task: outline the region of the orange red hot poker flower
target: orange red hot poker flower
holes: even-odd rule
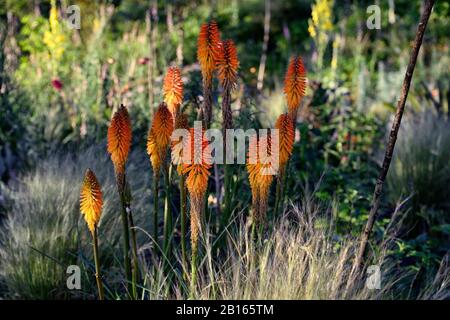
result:
[[[220,48],[220,34],[219,29],[217,24],[214,20],[207,23],[202,24],[198,38],[197,55],[200,65],[202,74],[205,81],[211,81],[213,73],[216,67],[217,58],[219,54]]]
[[[275,128],[279,130],[279,167],[283,169],[288,161],[290,156],[291,156],[294,143],[294,128],[292,120],[287,113],[280,115],[275,124]]]
[[[186,185],[190,195],[191,201],[191,244],[195,252],[200,229],[200,220],[209,178],[211,165],[211,155],[208,146],[208,142],[205,137],[203,130],[198,132],[191,128],[190,133],[190,138],[187,147],[190,148],[189,161],[183,164],[183,174],[187,175],[186,181]]]
[[[117,171],[123,171],[125,164],[127,160],[131,144],[132,136],[131,121],[127,110],[125,106],[121,105],[117,112],[115,112],[110,125],[108,129],[107,140],[107,149],[111,156],[112,161]]]
[[[218,77],[223,88],[226,89],[234,89],[236,85],[237,81],[237,72],[239,65],[236,48],[232,40],[224,40],[219,51],[218,52],[217,63]]]
[[[158,172],[162,164],[165,159],[166,150],[169,145],[174,126],[173,122],[173,118],[171,113],[167,107],[166,103],[161,103],[155,115],[150,129],[148,134],[147,145],[147,153],[149,154],[152,165],[154,172]]]
[[[167,73],[164,79],[163,92],[164,98],[164,102],[167,104],[168,108],[172,114],[173,118],[175,119],[178,112],[183,99],[183,84],[181,76],[181,70],[177,67],[173,66],[168,68]]]
[[[83,215],[88,227],[92,234],[94,233],[95,229],[99,222],[101,216],[103,201],[101,188],[95,175],[91,169],[87,169],[85,175],[80,193],[80,210]]]
[[[172,162],[177,165],[177,170],[180,175],[184,174],[183,173],[183,167],[182,162],[183,150],[186,146],[186,143],[183,141],[172,141],[171,147],[172,151],[171,149]],[[177,117],[175,121],[175,129],[184,129],[189,130],[189,124],[187,116],[183,113],[180,113]]]
[[[284,92],[286,96],[290,116],[296,115],[298,107],[299,107],[303,97],[305,96],[306,88],[306,71],[302,60],[300,56],[295,56],[291,58],[285,77],[284,84]]]
[[[271,160],[272,152],[271,136],[267,134],[258,138],[256,135],[251,137],[249,141],[248,161],[246,165],[249,177],[249,180],[252,192],[253,214],[255,220],[264,221],[270,187],[273,180],[273,175],[268,173],[272,166]]]
[[[202,195],[206,192],[209,175],[209,171],[212,162],[210,153],[208,147],[208,142],[203,131],[197,130],[196,132],[192,127],[190,130],[190,136],[187,147],[190,149],[189,157],[183,156],[183,173],[187,175],[186,183],[188,190],[191,195]],[[200,147],[201,150],[196,150],[196,146]]]

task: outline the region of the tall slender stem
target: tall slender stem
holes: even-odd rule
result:
[[[158,246],[158,235],[159,237],[158,230],[158,222],[159,224],[158,217],[159,204],[158,201],[159,197],[158,193],[159,185],[159,175],[158,173],[154,173],[153,182],[153,224],[154,232],[153,236],[155,244],[155,248],[159,247]]]
[[[235,159],[228,159],[227,155],[235,153],[231,150],[227,150],[233,148],[234,148],[234,143],[228,145],[230,141],[228,141],[227,136],[227,130],[233,128],[233,120],[231,106],[231,86],[225,86],[223,94],[222,105],[222,114],[223,122],[222,126],[223,136],[225,137],[224,150],[223,154],[224,154],[225,165],[224,166],[224,209],[222,217],[222,225],[221,231],[225,231],[230,219],[230,216],[232,212],[231,203],[231,196],[232,192],[231,188],[232,178],[232,170],[233,168],[229,161]],[[217,242],[222,243],[222,240]],[[223,233],[222,237],[225,238]]]
[[[122,191],[119,191],[120,196],[121,208],[121,212],[123,228],[123,259],[125,267],[125,275],[127,279],[127,284],[128,290],[132,289],[131,285],[133,283],[132,279],[131,268],[131,264],[129,255],[130,251],[130,237],[128,221],[127,213],[125,205]]]
[[[104,300],[104,293],[103,284],[100,273],[100,266],[98,248],[98,243],[97,228],[96,225],[93,234],[93,247],[95,264],[95,268],[96,272],[95,274],[98,291],[99,298],[100,300]]]
[[[129,206],[127,206],[127,209],[130,227],[131,233],[132,252],[133,258],[132,280],[133,288],[133,298],[136,299],[137,297],[137,285],[139,273],[138,255],[137,252],[137,242],[136,231],[133,218],[131,212],[131,210]]]
[[[171,189],[170,176],[170,172],[172,167],[166,166],[164,171],[165,187],[165,192],[164,215],[164,243],[163,247],[166,255],[170,252],[170,247],[172,235],[173,228],[172,219],[172,212],[170,203]]]
[[[203,92],[204,98],[202,112],[202,120],[204,125],[206,129],[209,129],[212,121],[212,105],[213,101],[212,92],[212,79],[204,79],[203,82]]]
[[[185,176],[182,174],[180,177],[180,192],[181,214],[181,241],[182,259],[183,269],[187,268],[187,264],[186,241],[186,232],[187,210],[187,199],[186,195]]]
[[[406,102],[419,51],[422,43],[424,33],[435,1],[433,0],[426,0],[424,6],[416,34],[411,53],[410,58],[405,75],[399,100],[398,100],[396,112],[390,133],[389,139],[384,158],[382,167],[377,180],[375,188],[370,212],[367,223],[361,236],[359,249],[352,268],[349,279],[349,284],[358,276],[371,232],[376,219],[384,182],[388,172],[392,157]]]
[[[196,290],[197,274],[197,261],[198,251],[197,244],[193,244],[192,248],[191,265],[191,273],[190,292],[190,299],[193,299],[195,295]]]
[[[283,192],[284,172],[285,171],[280,168],[279,174],[277,177],[276,193],[274,209],[274,213],[273,214],[275,218],[278,214],[280,203],[281,202],[282,204]]]

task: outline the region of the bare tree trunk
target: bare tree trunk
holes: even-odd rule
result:
[[[257,81],[257,88],[260,92],[263,88],[266,62],[267,58],[267,54],[269,38],[270,31],[271,9],[271,0],[266,0],[265,3],[265,7],[264,30],[264,36],[263,41],[262,54],[260,59],[260,63],[258,72]]]
[[[390,133],[389,139],[384,158],[382,167],[377,180],[372,202],[372,204],[367,223],[361,236],[359,249],[352,268],[347,286],[358,277],[363,258],[367,245],[367,243],[377,216],[383,185],[387,175],[391,161],[400,126],[411,81],[427,23],[431,13],[434,4],[434,0],[425,0],[424,9],[421,16],[413,45],[412,50],[403,83],[400,97],[398,101],[394,121]]]

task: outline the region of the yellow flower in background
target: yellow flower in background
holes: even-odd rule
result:
[[[319,68],[322,68],[322,63],[323,55],[326,49],[330,36],[330,35],[334,28],[333,23],[333,12],[334,0],[316,0],[312,7],[311,18],[308,23],[308,31],[310,35],[314,40],[317,50],[318,54],[318,58],[317,63]]]
[[[317,30],[330,31],[333,29],[333,24],[332,19],[333,21],[332,11],[334,3],[334,0],[316,0],[316,3],[312,5],[312,12],[311,16],[312,18],[309,22],[309,26]]]
[[[96,17],[93,20],[93,24],[92,28],[93,30],[93,34],[97,33],[100,29],[101,31],[102,24],[100,19]]]
[[[60,60],[65,50],[66,42],[67,40],[61,25],[58,20],[58,14],[56,5],[55,1],[51,1],[51,8],[49,18],[49,28],[45,31],[43,40],[48,49],[53,60],[57,62]]]

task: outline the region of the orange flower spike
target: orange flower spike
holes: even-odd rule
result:
[[[196,254],[197,243],[200,231],[200,222],[204,204],[205,195],[207,188],[211,165],[211,156],[208,149],[208,143],[204,135],[204,131],[199,133],[191,129],[190,132],[190,138],[187,147],[191,148],[190,157],[190,163],[183,164],[183,174],[187,175],[186,181],[186,185],[190,195],[190,199],[191,243],[192,249]],[[201,146],[200,150],[194,150],[197,145]],[[195,159],[200,155],[201,159]],[[198,151],[201,153],[197,155]]]
[[[284,167],[288,161],[292,153],[294,142],[294,130],[293,123],[291,119],[287,113],[280,115],[275,124],[275,128],[279,130],[279,160],[280,168]]]
[[[108,129],[107,138],[107,149],[115,166],[119,171],[123,171],[126,163],[131,145],[132,135],[132,131],[130,118],[126,106],[121,105],[119,109],[115,113],[111,121],[111,123]]]
[[[208,141],[205,139],[204,132],[200,133],[196,132],[195,133],[192,127],[190,131],[189,147],[191,148],[190,159],[190,163],[183,164],[183,174],[187,175],[186,183],[188,190],[191,195],[202,196],[206,193],[207,186],[210,173],[209,171],[211,167],[211,156],[208,150]],[[200,151],[201,152],[199,161],[195,162],[197,154],[195,154]],[[195,150],[196,143],[201,146],[201,150]]]
[[[180,176],[181,175],[183,174],[183,167],[181,159],[183,155],[184,142],[180,141],[173,141],[171,146],[172,150],[171,149],[172,161],[173,163],[178,164],[177,166],[177,170]],[[184,129],[189,130],[189,122],[187,117],[185,113],[181,113],[176,117],[175,124],[175,129]]]
[[[249,176],[249,180],[252,192],[252,200],[254,213],[254,218],[261,221],[265,218],[265,215],[270,187],[273,180],[273,175],[267,173],[271,166],[271,163],[264,160],[271,156],[271,139],[269,135],[263,136],[258,139],[256,136],[251,137],[249,143],[248,161],[246,166]],[[267,151],[265,150],[261,150],[261,145],[266,146]],[[267,153],[267,155],[263,154]]]
[[[91,169],[87,169],[85,175],[82,186],[80,194],[80,210],[83,215],[86,222],[91,233],[94,233],[95,229],[99,222],[101,216],[103,201],[102,192],[100,186],[97,179],[95,175]]]
[[[164,79],[163,91],[164,101],[167,105],[174,119],[175,119],[183,99],[183,84],[181,76],[181,70],[177,67],[173,66],[168,68],[167,73]]]
[[[286,96],[288,108],[291,115],[296,113],[299,106],[306,92],[306,71],[302,60],[300,56],[295,56],[291,58],[286,74],[284,82],[284,92]]]
[[[202,24],[199,35],[198,40],[197,53],[197,57],[200,64],[201,70],[204,80],[209,81],[212,79],[212,75],[216,67],[217,56],[218,57],[220,49],[220,32],[217,23],[213,20],[208,23]]]
[[[239,62],[235,45],[232,40],[224,40],[218,53],[217,63],[218,75],[221,84],[224,89],[235,89],[237,82],[237,71],[239,66]]]
[[[150,128],[147,141],[147,153],[149,154],[150,158],[154,171],[158,171],[161,165],[164,160],[166,148],[169,146],[170,141],[173,130],[173,118],[171,113],[167,107],[165,103],[161,103],[154,117],[151,128]]]
[[[147,145],[147,152],[150,158],[150,160],[154,173],[159,172],[160,169],[162,164],[162,160],[161,158],[160,151],[156,142],[155,136],[153,134],[151,129],[150,129],[148,134]]]

